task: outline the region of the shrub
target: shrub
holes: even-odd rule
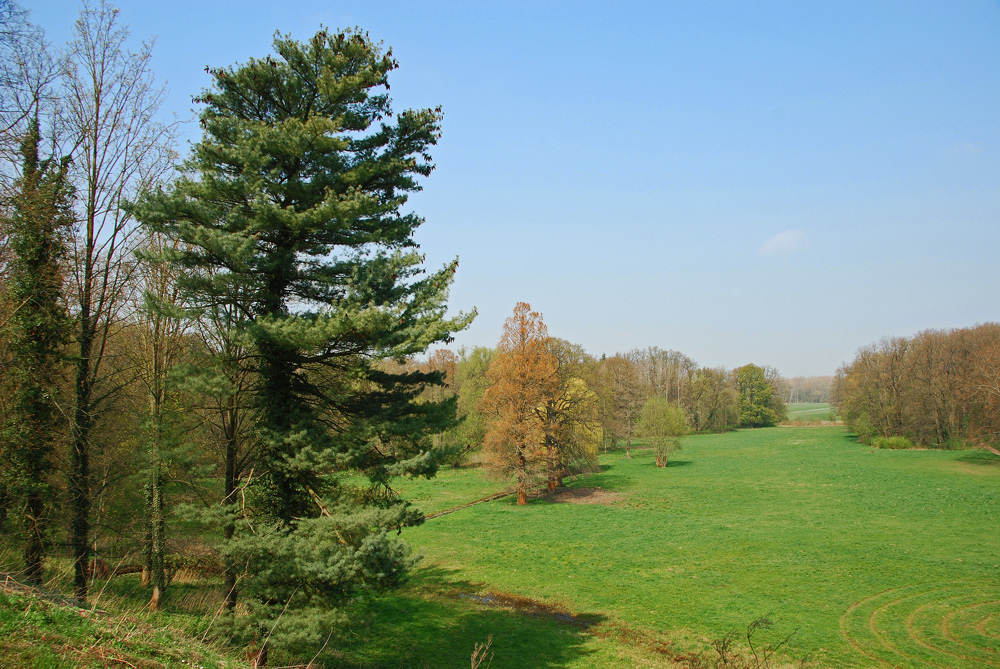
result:
[[[871,444],[874,448],[896,450],[913,448],[914,444],[910,440],[903,436],[893,436],[891,437],[873,437]]]

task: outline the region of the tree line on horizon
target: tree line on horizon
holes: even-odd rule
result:
[[[577,344],[549,335],[542,316],[525,303],[519,303],[506,323],[498,346],[435,350],[425,358],[406,361],[408,369],[442,373],[445,385],[424,391],[434,399],[454,398],[460,422],[434,439],[452,454],[450,462],[459,466],[472,456],[501,475],[516,479],[519,503],[525,503],[530,486],[544,483],[550,491],[561,485],[563,476],[592,468],[599,450],[623,448],[627,458],[637,438],[654,446],[658,466],[665,466],[670,451],[678,446],[677,438],[688,432],[718,432],[737,428],[772,426],[785,419],[788,384],[774,368],[748,364],[733,370],[701,366],[682,353],[653,346],[596,358]]]
[[[830,403],[831,393],[834,376],[799,376],[786,378],[784,384],[786,391],[786,404],[805,403]]]
[[[845,421],[865,444],[901,448],[915,445],[936,448],[960,447],[967,445],[993,447],[1000,433],[1000,324],[986,323],[972,327],[944,330],[926,330],[909,337],[888,337],[860,349],[854,360],[839,369],[833,383],[832,399]]]

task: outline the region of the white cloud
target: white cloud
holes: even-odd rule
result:
[[[976,154],[984,152],[984,145],[971,142],[965,142],[965,143],[952,144],[952,152],[956,153],[971,154]]]
[[[787,230],[771,237],[764,242],[759,249],[759,253],[766,256],[775,255],[781,255],[800,251],[808,248],[808,240],[804,232],[800,230]]]

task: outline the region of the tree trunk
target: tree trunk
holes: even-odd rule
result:
[[[0,483],[0,527],[2,527],[6,524],[9,513],[10,499],[10,495],[8,489],[4,484]]]
[[[527,505],[527,474],[526,459],[524,455],[522,447],[518,447],[517,451],[518,465],[517,477],[518,481],[518,492],[517,505]]]
[[[268,662],[268,650],[265,644],[258,648],[255,644],[251,644],[247,651],[247,658],[253,668],[259,668],[266,667]]]
[[[142,554],[143,558],[143,566],[141,574],[141,585],[144,587],[149,587],[151,583],[152,565],[152,554],[153,538],[150,509],[153,503],[151,486],[147,479],[144,489],[144,496],[145,512],[143,534]]]
[[[551,436],[547,435],[546,440],[547,474],[547,488],[550,493],[555,491],[557,483],[557,447],[555,441]]]
[[[151,502],[149,523],[151,532],[150,559],[150,579],[153,589],[149,607],[153,609],[158,609],[166,592],[165,561],[165,527],[162,479],[158,458],[151,473]]]
[[[164,390],[163,386],[165,370],[161,368],[159,356],[161,342],[153,342],[154,357],[152,385],[149,396],[150,408],[150,456],[147,505],[147,519],[149,531],[149,558],[148,563],[151,584],[153,588],[149,607],[154,610],[159,608],[165,595],[166,585],[164,558],[165,550],[165,530],[162,461],[162,431]]]
[[[90,359],[94,333],[90,322],[89,299],[85,299],[81,309],[82,326],[80,341],[80,357],[77,363],[76,394],[73,418],[70,459],[69,484],[71,524],[70,536],[74,567],[74,597],[85,605],[88,594],[87,565],[88,561],[88,542],[90,530],[89,518],[91,502],[90,493],[90,462],[89,441],[92,424],[91,401],[93,387],[90,372]],[[86,292],[83,297],[90,298]]]
[[[27,582],[37,586],[41,586],[44,566],[44,548],[42,540],[42,516],[44,512],[44,502],[41,495],[38,491],[33,491],[28,494],[24,522],[24,528],[26,535],[25,541],[24,558],[26,571],[25,575]]]
[[[224,505],[231,507],[235,504],[236,486],[236,472],[238,453],[238,410],[235,405],[237,400],[233,396],[230,400],[232,404],[228,409],[228,420],[224,419],[223,425],[227,432],[226,439]],[[225,590],[224,607],[231,612],[235,610],[238,594],[236,588],[237,578],[235,562],[226,551],[224,555]],[[223,524],[224,544],[228,545],[234,536],[235,528],[235,523],[231,513],[227,513]]]

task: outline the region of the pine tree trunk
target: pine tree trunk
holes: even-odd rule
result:
[[[227,431],[225,464],[224,505],[231,506],[235,504],[236,486],[236,472],[238,452],[237,430],[238,426],[238,409],[234,406],[236,400],[232,397],[229,412],[229,420],[223,423]],[[235,562],[226,551],[224,555],[225,591],[224,607],[231,612],[235,609],[238,594],[236,588],[237,578]],[[235,525],[232,515],[227,512],[223,528],[224,542],[227,546],[235,534]]]
[[[286,525],[296,518],[309,515],[313,510],[314,503],[305,491],[308,486],[315,485],[312,474],[294,470],[286,465],[289,446],[283,441],[291,431],[294,420],[299,417],[291,415],[293,408],[301,406],[293,392],[293,379],[296,368],[294,348],[272,341],[264,340],[259,345],[262,362],[260,373],[262,403],[259,423],[264,433],[264,444],[260,454],[267,482],[260,490],[266,490],[267,498],[260,501],[274,520]],[[275,308],[269,315],[281,316],[281,309]]]

